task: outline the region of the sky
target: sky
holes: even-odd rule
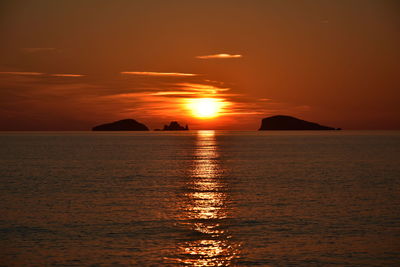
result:
[[[180,0],[107,1],[41,0],[31,1],[1,0],[0,8],[0,130],[89,130],[95,125],[131,117],[153,129],[176,120],[194,129],[254,130],[259,128],[261,119],[272,115],[289,115],[329,126],[347,129],[400,129],[400,2],[395,0],[314,0],[244,0],[240,1]],[[193,110],[197,99],[213,99],[219,111],[210,117],[202,117]]]

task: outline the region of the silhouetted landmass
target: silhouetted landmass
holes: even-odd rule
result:
[[[259,130],[340,130],[340,128],[336,128],[325,126],[320,125],[316,123],[310,122],[304,120],[298,119],[294,117],[282,115],[275,116],[269,117],[262,119],[261,126]]]
[[[124,119],[122,120],[117,121],[110,123],[102,124],[94,127],[93,126],[92,131],[147,131],[149,130],[147,126],[141,123],[140,123],[133,119]]]
[[[168,125],[164,125],[164,129],[162,130],[167,131],[176,131],[185,130],[189,130],[188,124],[184,127],[180,125],[177,121],[173,121]]]

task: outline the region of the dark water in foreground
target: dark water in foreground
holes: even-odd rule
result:
[[[400,132],[234,132],[192,131],[173,133],[156,132],[142,133],[0,133],[0,251],[1,265],[37,265],[80,266],[84,265],[191,266],[395,266],[400,264]]]

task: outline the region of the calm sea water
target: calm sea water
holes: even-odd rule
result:
[[[90,132],[0,133],[0,245],[1,265],[108,266],[112,265],[171,266],[400,266],[400,132],[358,132],[344,131],[322,132],[254,132],[191,131],[186,132],[108,133]]]

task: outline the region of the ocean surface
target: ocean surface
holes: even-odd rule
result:
[[[275,266],[400,266],[400,132],[390,131],[263,132],[207,131],[178,132],[0,132],[0,266]]]

